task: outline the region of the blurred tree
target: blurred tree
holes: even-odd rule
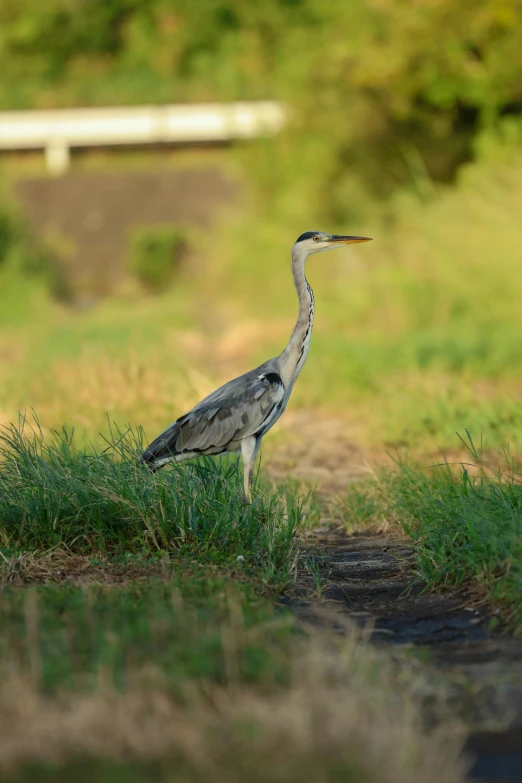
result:
[[[460,162],[470,157],[474,136],[506,114],[522,112],[522,0],[333,0],[265,0],[256,4],[239,0],[47,0],[45,4],[26,0],[0,0],[0,104],[2,108],[276,97],[294,106],[294,124],[289,138],[278,141],[279,172],[268,175],[299,180],[300,166],[315,183],[314,195],[329,213],[341,210],[357,175],[365,180],[374,192],[386,193],[425,170],[429,177],[448,179]]]

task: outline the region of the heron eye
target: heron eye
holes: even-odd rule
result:
[[[314,243],[315,242],[319,241],[320,237],[317,235],[316,234],[313,238]]]

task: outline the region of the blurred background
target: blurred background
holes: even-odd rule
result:
[[[316,324],[310,357],[294,393],[291,410],[343,422],[362,449],[382,451],[404,447],[414,454],[456,449],[465,427],[487,447],[522,444],[522,0],[265,0],[261,3],[225,0],[0,0],[0,111],[207,104],[275,101],[282,121],[247,138],[93,146],[85,141],[70,151],[51,141],[45,149],[5,149],[0,155],[0,421],[14,421],[19,410],[35,409],[45,430],[71,425],[91,436],[107,427],[107,419],[142,426],[152,436],[213,387],[283,349],[296,318],[296,300],[290,273],[290,247],[300,233],[309,229],[374,236],[374,243],[310,259],[307,274],[316,294]],[[14,116],[1,114],[4,132]]]

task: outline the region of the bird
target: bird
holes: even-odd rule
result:
[[[141,459],[154,472],[173,460],[177,462],[202,456],[241,452],[244,471],[244,503],[251,504],[254,465],[264,436],[284,413],[297,378],[307,358],[310,346],[315,308],[313,292],[305,276],[305,262],[310,255],[351,244],[371,241],[370,237],[358,236],[332,235],[318,231],[307,231],[299,236],[292,248],[292,272],[299,303],[298,316],[288,344],[278,356],[270,359],[254,369],[226,383],[210,394],[168,427],[142,452]]]

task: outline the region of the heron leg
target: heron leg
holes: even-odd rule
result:
[[[241,440],[241,447],[244,469],[244,488],[245,502],[250,505],[251,499],[251,491],[253,479],[253,473],[255,460],[261,444],[261,438],[256,438],[254,435]]]

